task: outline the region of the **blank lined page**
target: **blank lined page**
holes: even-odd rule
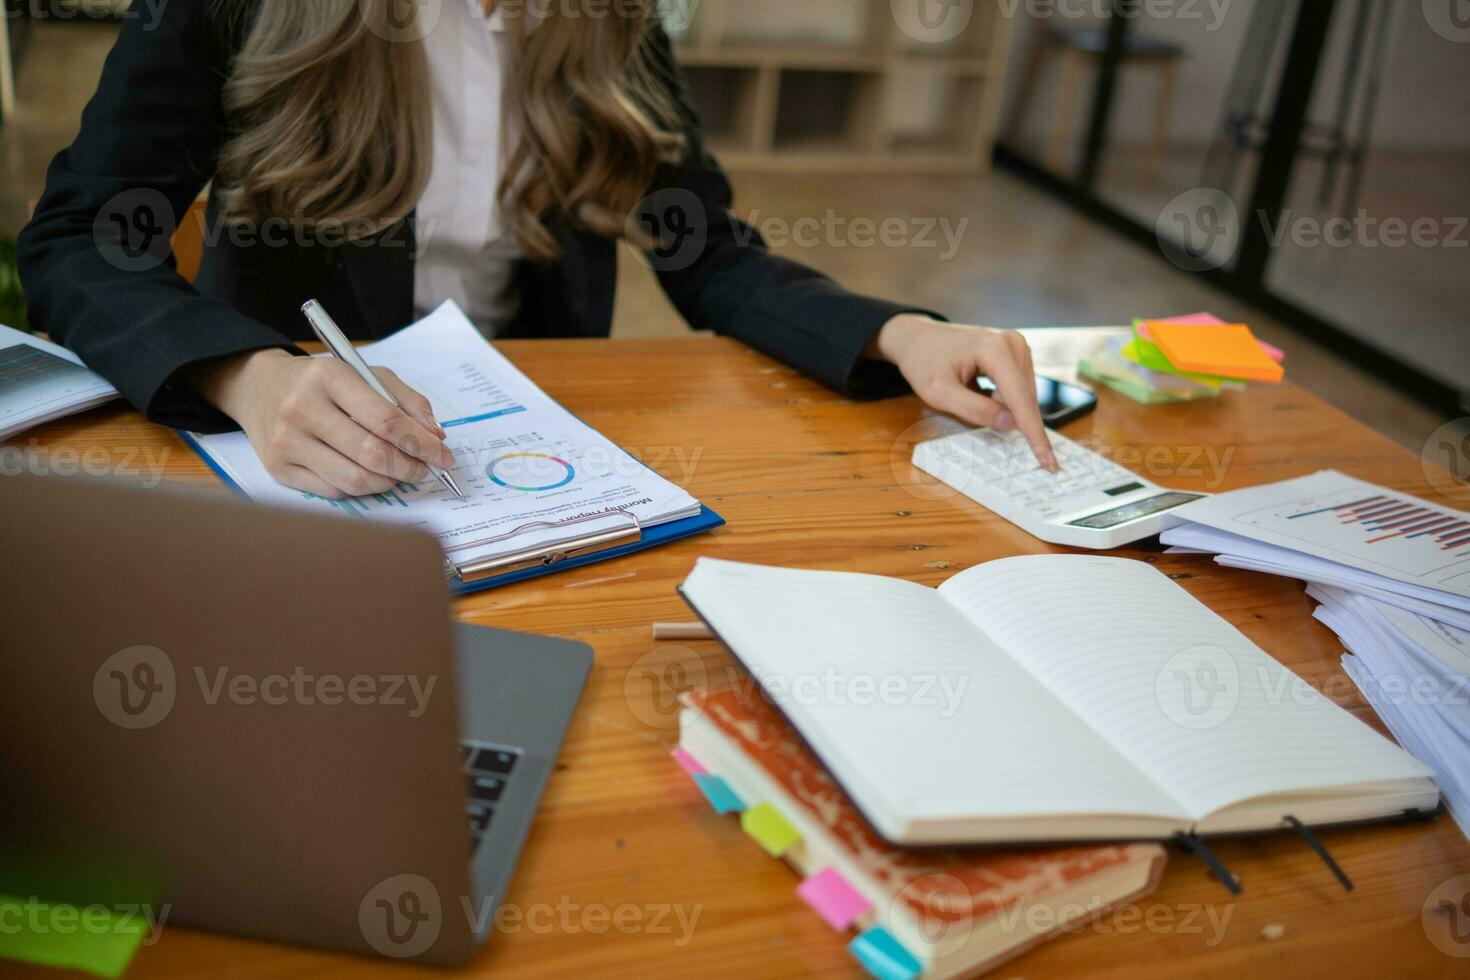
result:
[[[901,580],[844,573],[800,571],[702,559],[684,584],[684,594],[746,665],[865,810],[893,813],[903,820],[995,816],[1101,813],[1186,818],[1181,807],[1128,764],[1111,746],[933,590]]]
[[[1143,562],[1091,556],[1027,556],[988,563],[955,576],[938,591],[1035,673],[1045,685],[1190,809],[1195,820],[1231,803],[1257,796],[1423,776],[1426,771],[1408,755],[1307,686],[1230,625],[1157,570]]]

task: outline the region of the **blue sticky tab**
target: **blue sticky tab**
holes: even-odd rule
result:
[[[922,969],[921,963],[903,947],[887,929],[881,926],[876,926],[859,935],[849,944],[848,949],[870,974],[880,980],[911,980],[920,976]]]
[[[715,775],[703,774],[693,776],[695,781],[717,813],[724,814],[742,812],[745,808],[745,804],[723,779]]]

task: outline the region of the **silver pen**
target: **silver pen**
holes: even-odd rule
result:
[[[318,300],[310,299],[300,307],[316,335],[334,356],[348,365],[376,392],[394,406],[401,409],[402,405],[382,383],[362,358]],[[428,469],[443,485],[459,499],[466,499],[464,494],[450,473],[429,464]]]

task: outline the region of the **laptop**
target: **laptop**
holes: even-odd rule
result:
[[[0,787],[0,894],[141,910],[166,923],[438,965],[464,964],[490,933],[593,659],[585,644],[452,623],[441,549],[428,534],[345,517],[276,510],[226,497],[63,478],[0,477]]]

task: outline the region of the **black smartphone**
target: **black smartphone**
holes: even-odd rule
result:
[[[1036,376],[1037,399],[1044,422],[1048,427],[1055,428],[1084,416],[1096,407],[1097,397],[1093,392],[1080,386],[1044,377]],[[988,395],[995,391],[993,383],[987,378],[981,378],[978,382],[981,391]]]

